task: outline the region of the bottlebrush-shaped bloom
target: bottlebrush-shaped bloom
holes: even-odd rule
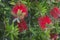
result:
[[[47,29],[46,24],[50,24],[51,23],[51,19],[47,16],[42,16],[44,17],[39,17],[38,19],[38,23],[42,30],[44,30],[46,27]]]
[[[17,14],[18,10],[22,11],[22,13],[26,13],[25,16],[29,15],[28,14],[28,10],[26,6],[27,5],[25,5],[21,3],[20,5],[16,5],[12,8],[12,12],[15,14]]]
[[[12,9],[13,14],[17,15],[18,14],[18,11],[20,13],[19,11],[22,11],[21,15],[19,17],[18,16],[16,17],[14,16],[15,18],[19,18],[20,17],[20,19],[17,20],[22,20],[18,22],[17,26],[18,25],[18,28],[19,28],[20,32],[22,32],[23,30],[27,30],[27,25],[24,19],[24,17],[27,17],[28,14],[28,10],[27,8],[26,5],[23,4],[21,2],[20,5],[16,5]],[[24,15],[24,13],[26,14]],[[23,14],[23,15],[22,15]],[[22,16],[21,16],[22,15]]]
[[[20,31],[21,32],[28,29],[27,25],[25,20],[23,18],[23,21],[22,19],[20,23],[18,23],[18,27]]]
[[[55,34],[51,33],[50,36],[51,40],[54,39],[52,40],[57,40],[58,34]]]
[[[59,17],[60,17],[60,11],[58,7],[53,7],[55,8],[51,9],[50,13],[55,19]]]

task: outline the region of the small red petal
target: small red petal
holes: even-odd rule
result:
[[[12,8],[12,12],[15,14],[16,14],[19,7],[16,5]]]
[[[39,25],[42,30],[43,30],[47,27],[45,26],[46,24],[44,20],[43,17],[39,17],[38,20]]]
[[[58,16],[52,9],[50,13],[56,20],[58,17]]]
[[[51,19],[47,16],[45,16],[45,20],[47,24],[50,24],[51,23]]]

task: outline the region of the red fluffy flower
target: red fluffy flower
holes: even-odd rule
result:
[[[50,34],[50,38],[54,40],[57,40],[57,36],[59,35],[56,34]]]
[[[24,19],[23,20],[22,19],[20,23],[18,23],[18,27],[20,31],[21,32],[28,29],[27,25]]]
[[[17,14],[18,10],[21,10],[23,12],[21,13],[26,13],[25,18],[28,14],[28,10],[26,6],[27,5],[25,5],[21,3],[20,5],[15,5],[12,9],[13,14]],[[25,30],[27,30],[27,25],[24,19],[21,19],[21,22],[17,24],[20,31],[21,32]],[[16,17],[15,16],[15,18],[16,18]]]
[[[22,11],[22,13],[26,13],[25,17],[26,16],[28,15],[28,10],[26,6],[27,5],[25,5],[21,3],[20,5],[16,5],[12,8],[12,12],[15,14],[17,14],[18,10],[18,9]]]
[[[44,17],[39,17],[38,20],[39,25],[43,31],[46,27],[46,24],[50,24],[51,22],[50,18],[47,16],[42,16]]]
[[[50,12],[50,13],[54,18],[58,18],[60,15],[60,11],[58,7],[54,7]]]

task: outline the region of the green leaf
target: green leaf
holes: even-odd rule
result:
[[[5,7],[5,4],[0,2],[0,6]]]
[[[1,3],[1,0],[0,1]]]
[[[21,1],[22,3],[27,4],[27,2],[25,1]]]
[[[8,7],[3,8],[6,10],[10,10],[10,8]]]
[[[15,2],[10,2],[11,5],[15,5]]]

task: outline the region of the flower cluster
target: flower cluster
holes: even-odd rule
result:
[[[23,20],[25,19],[21,20],[20,24],[19,22],[18,25],[19,31],[21,32],[28,29],[27,25],[25,20]]]
[[[12,12],[15,14],[17,14],[18,10],[22,11],[22,13],[26,13],[25,16],[27,16],[28,12],[28,10],[26,6],[27,5],[25,5],[21,3],[20,5],[16,5],[12,8]]]
[[[43,16],[38,18],[38,23],[41,29],[44,30],[47,28],[46,24],[48,24],[52,23],[52,19],[51,21],[50,17],[46,16]],[[52,8],[50,12],[51,16],[52,16],[56,19],[60,17],[60,9],[57,7],[53,7],[55,8]],[[57,34],[50,34],[51,39],[56,40],[57,38]]]
[[[51,9],[50,14],[56,19],[60,17],[60,9],[57,7],[55,7]]]
[[[46,15],[38,18],[38,23],[41,29],[44,30],[48,27],[45,25],[52,23],[52,22],[49,16]],[[26,13],[24,14],[26,15],[23,15],[25,18],[28,14],[28,10],[26,6],[27,5],[22,4],[18,5],[15,5],[12,10],[13,14],[16,14],[17,16],[18,12],[17,14],[18,10],[22,11],[22,14]],[[52,16],[56,19],[60,17],[60,9],[57,7],[53,7],[55,8],[52,8],[50,12],[51,16]],[[24,19],[23,20],[22,18],[20,23],[17,23],[18,27],[20,31],[21,32],[28,29],[26,22]],[[51,33],[50,37],[51,35],[51,39],[54,38],[54,40],[56,39],[56,35],[52,35]],[[21,16],[21,17],[22,17],[23,16]]]
[[[39,26],[43,29],[47,28],[46,27],[46,24],[50,24],[52,22],[50,18],[51,17],[45,16],[41,17],[39,17],[38,20]],[[58,7],[53,7],[55,8],[51,9],[50,14],[56,19],[60,17],[60,11]]]
[[[43,30],[47,28],[46,25],[46,24],[50,24],[51,23],[51,19],[47,16],[42,16],[44,17],[40,17],[39,16],[38,21],[39,24],[42,29]]]
[[[26,23],[24,19],[25,17],[27,17],[28,13],[28,10],[25,4],[20,3],[20,5],[15,5],[12,9],[13,14],[17,15],[18,13],[18,11],[21,11],[21,16],[19,16],[20,19],[21,20],[20,23],[17,23],[18,27],[20,31],[21,32],[25,30],[27,30],[27,28],[28,28]],[[15,15],[14,17],[16,18]],[[22,17],[23,19],[21,19]],[[25,13],[25,14],[24,15],[24,13]],[[17,17],[18,17],[18,16],[17,16]],[[24,17],[24,18],[23,18],[23,17]]]
[[[55,34],[52,34],[54,33],[50,34],[50,36],[51,40],[57,40],[57,36],[59,35]]]

